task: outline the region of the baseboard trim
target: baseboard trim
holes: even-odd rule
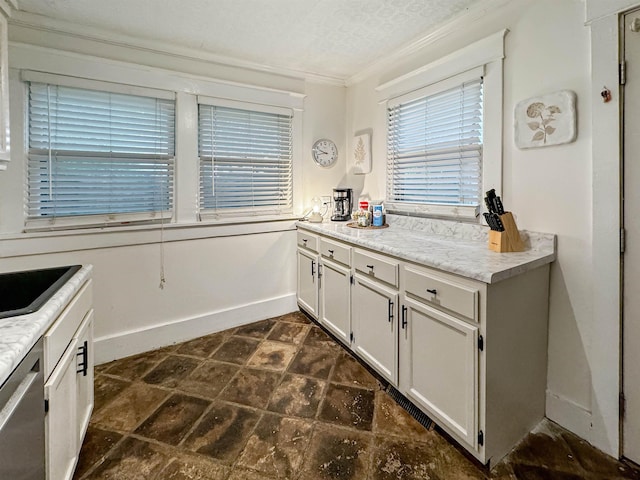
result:
[[[95,363],[99,364],[199,337],[239,326],[292,312],[298,309],[295,293],[214,312],[208,314],[129,331],[107,336],[94,338],[94,353]]]
[[[591,442],[592,432],[592,415],[587,409],[564,397],[548,391],[546,393],[546,417],[579,436],[587,441]]]

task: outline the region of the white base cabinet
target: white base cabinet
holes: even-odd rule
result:
[[[399,387],[406,397],[429,414],[439,425],[446,426],[448,430],[456,432],[456,436],[474,449],[478,447],[478,349],[479,327],[429,307],[404,296],[402,303],[400,341],[400,370],[402,374]]]
[[[302,308],[314,318],[318,319],[318,273],[318,255],[303,249],[299,249],[297,253],[297,294],[298,302]]]
[[[398,292],[378,282],[369,280],[356,273],[353,291],[353,306],[352,310],[353,332],[353,350],[381,375],[395,386],[397,383],[398,363],[397,318]]]
[[[66,480],[72,478],[77,460],[78,450],[77,432],[73,427],[77,422],[77,403],[71,399],[76,397],[76,350],[69,348],[56,368],[45,384],[45,398],[49,407],[45,419],[46,467],[47,479],[51,480],[55,479]]]
[[[309,313],[440,426],[477,459],[486,464],[497,462],[545,416],[549,264],[544,265],[499,282],[488,284],[420,265],[339,241],[327,234],[311,233],[301,227],[298,231],[298,304]]]
[[[350,269],[337,263],[323,259],[320,268],[320,278],[321,282],[320,293],[320,314],[319,319],[321,324],[323,325],[340,340],[349,346],[351,339],[351,324],[350,320],[351,314],[351,296],[350,292],[351,284],[351,274]]]
[[[44,350],[45,362],[45,373],[50,373],[45,379],[45,403],[47,412],[45,418],[45,436],[46,476],[47,480],[68,480],[72,478],[94,403],[93,374],[93,319],[94,315],[92,307],[91,279],[82,288],[45,334]]]

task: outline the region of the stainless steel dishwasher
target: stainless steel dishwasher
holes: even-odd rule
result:
[[[43,480],[45,476],[44,378],[42,368],[43,362],[42,357],[43,353],[42,342],[40,339],[0,388],[0,479],[23,480]]]

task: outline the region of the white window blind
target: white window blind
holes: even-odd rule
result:
[[[292,212],[292,113],[249,110],[217,105],[199,104],[200,209],[201,214],[228,215],[234,216],[283,214]]]
[[[158,218],[159,214],[171,212],[173,205],[175,116],[175,100],[92,90],[32,82],[29,84],[28,187],[28,215],[29,219],[92,216],[87,222],[124,221]]]
[[[480,203],[482,184],[482,118],[482,78],[477,78],[436,93],[391,104],[388,108],[388,130],[387,201],[399,209],[414,204],[433,204],[463,206],[476,206]]]

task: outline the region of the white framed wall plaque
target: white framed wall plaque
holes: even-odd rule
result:
[[[371,133],[363,133],[354,137],[353,152],[351,159],[351,173],[356,174],[366,174],[370,173],[372,168],[371,157]]]

